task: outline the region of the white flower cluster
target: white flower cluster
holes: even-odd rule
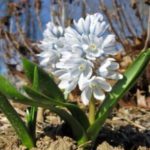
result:
[[[105,92],[111,91],[112,87],[108,80],[118,80],[123,77],[118,71],[119,65],[113,57],[115,55],[119,52],[116,48],[116,43],[115,36],[109,33],[108,28],[109,28],[108,24],[104,20],[102,14],[98,13],[93,15],[88,15],[85,19],[81,18],[76,22],[75,20],[73,23],[73,27],[68,27],[64,30],[61,26],[57,26],[52,23],[51,22],[47,24],[47,27],[44,33],[44,38],[39,46],[43,51],[39,55],[41,59],[41,64],[50,68],[52,73],[58,77],[60,81],[59,87],[69,93],[73,90],[78,86],[81,91],[81,100],[86,106],[93,95],[95,99],[103,101],[105,98]]]

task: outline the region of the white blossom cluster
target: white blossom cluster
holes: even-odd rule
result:
[[[109,26],[105,21],[102,14],[98,13],[92,15],[87,15],[85,19],[81,18],[77,21],[73,21],[73,27],[68,27],[64,30],[61,26],[57,26],[50,22],[47,25],[47,27],[44,33],[44,38],[39,46],[43,50],[39,55],[41,60],[40,63],[42,65],[50,68],[51,72],[60,79],[59,87],[69,93],[74,90],[77,86],[81,91],[81,99],[84,104],[87,105],[92,96],[96,99],[101,101],[105,99],[105,92],[111,91],[112,85],[107,81],[112,80],[120,80],[123,76],[118,72],[119,65],[113,57],[115,55],[119,52],[116,47],[116,42],[115,35],[110,33],[108,30]]]

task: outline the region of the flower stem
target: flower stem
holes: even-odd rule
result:
[[[92,97],[89,103],[89,121],[91,125],[94,123],[95,119],[95,100],[93,96]]]

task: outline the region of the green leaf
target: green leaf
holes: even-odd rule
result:
[[[38,80],[40,92],[41,93],[46,95],[50,101],[57,101],[56,104],[57,105],[61,106],[60,105],[60,103],[58,104],[58,100],[64,102],[65,102],[64,97],[61,91],[53,81],[51,77],[35,64],[31,62],[24,58],[23,61],[24,68],[27,76],[31,81],[32,83],[33,81],[33,70],[35,66],[37,68],[36,71],[38,75],[37,75],[39,80]],[[65,103],[66,104],[61,104],[62,107],[62,105],[66,107],[68,107],[67,108],[77,120],[81,123],[85,130],[86,129],[89,127],[89,122],[87,116],[85,114],[81,109],[74,105],[73,104]]]
[[[35,144],[33,139],[32,138],[32,137],[29,132],[24,123],[19,116],[12,106],[10,104],[5,96],[1,93],[0,94],[0,108],[2,111],[6,116],[15,130],[18,136],[21,140],[24,145],[28,148],[30,148],[34,147]]]
[[[49,109],[51,110],[57,114],[68,123],[68,124],[71,128],[75,139],[75,141],[76,139],[79,145],[87,141],[88,140],[87,137],[85,130],[83,128],[77,120],[71,115],[64,110],[59,108],[54,107]]]
[[[30,132],[34,140],[35,138],[36,140],[36,124],[37,114],[38,108],[33,106],[29,107],[28,107],[26,111],[26,122],[28,129]],[[32,87],[37,90],[38,90],[39,86],[38,80],[38,76],[37,67],[35,67],[34,70],[34,76],[33,83]]]
[[[0,92],[2,93],[9,98],[10,98],[21,101],[25,101],[25,96],[24,96],[19,92],[18,92],[16,88],[10,84],[10,82],[1,75],[0,76],[0,84],[1,82],[0,87]]]
[[[0,87],[0,92],[6,96],[6,97],[11,99],[17,102],[18,102],[29,105],[33,106],[44,107],[45,105],[39,102],[37,104],[37,100],[35,99],[30,99],[22,94],[18,91],[17,90],[9,81],[2,76],[0,74],[0,84],[1,82]]]
[[[37,65],[34,69],[34,75],[32,88],[38,90],[39,90],[39,81],[38,70]]]
[[[63,106],[67,108],[72,114],[76,119],[77,121],[78,119],[78,122],[82,125],[85,130],[87,130],[89,127],[90,126],[89,121],[87,117],[85,112],[82,112],[84,111],[77,106],[73,104],[69,103],[64,103],[64,105]]]
[[[29,96],[33,99],[35,99],[41,102],[44,102],[46,104],[60,106],[67,108],[76,119],[77,120],[78,120],[81,125],[82,125],[85,130],[89,127],[89,122],[87,117],[85,113],[77,106],[73,104],[69,103],[66,102],[66,103],[58,101],[54,101],[52,98],[48,97],[47,96],[42,94],[43,93],[40,93],[29,87],[25,86],[24,85],[24,89]]]
[[[41,93],[43,93],[48,96],[54,98],[54,100],[65,101],[64,96],[62,92],[58,87],[51,77],[42,69],[35,64],[24,58],[22,59],[25,72],[30,81],[33,83],[34,73],[34,68],[37,67],[38,77],[39,89]]]
[[[48,97],[42,93],[41,93],[38,91],[37,91],[34,89],[30,87],[26,86],[23,87],[23,88],[30,98],[34,99],[35,101],[40,102],[46,104],[48,104],[54,106],[60,106],[61,104],[61,102],[59,101],[54,101],[52,98]]]
[[[39,107],[41,107],[49,109],[53,112],[60,116],[63,120],[67,122],[71,128],[74,136],[78,143],[85,141],[87,138],[84,128],[81,125],[72,115],[63,109],[61,108],[55,107],[54,105],[50,105],[50,101],[48,106],[47,102],[43,102],[38,99],[31,99],[26,97],[17,91],[15,87],[14,87],[2,76],[0,76],[0,92],[2,92],[7,98],[11,98],[11,100],[32,106]],[[54,104],[54,101],[53,102]]]
[[[26,114],[26,118],[27,126],[30,132],[30,134],[31,132],[33,136],[31,137],[35,138],[35,131],[36,121],[37,107],[33,106],[32,106],[28,108],[27,107]]]
[[[89,137],[90,135],[91,139],[95,139],[97,136],[102,126],[109,114],[112,108],[125,93],[133,86],[140,75],[141,75],[148,64],[150,59],[150,49],[146,49],[148,50],[141,52],[141,53],[132,64],[126,71],[124,74],[124,78],[123,79],[118,81],[113,88],[111,92],[107,95],[106,99],[103,103],[99,109],[97,113],[97,118],[94,124],[89,128],[87,132]]]

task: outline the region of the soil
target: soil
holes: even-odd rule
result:
[[[150,150],[150,111],[142,108],[132,107],[130,108],[122,108],[118,110],[114,110],[107,120],[100,133],[97,139],[95,147],[89,148],[92,150]],[[44,110],[44,122],[40,123],[39,121],[37,124],[37,139],[36,148],[32,148],[32,150],[82,150],[82,147],[78,147],[75,141],[71,137],[71,133],[68,127],[61,121],[59,117],[47,110]],[[0,112],[0,150],[25,150],[26,148],[22,146],[20,141],[17,137],[13,129],[4,115]],[[21,105],[21,108],[16,109],[21,116],[24,117],[24,112]],[[17,107],[16,103],[14,107]]]

